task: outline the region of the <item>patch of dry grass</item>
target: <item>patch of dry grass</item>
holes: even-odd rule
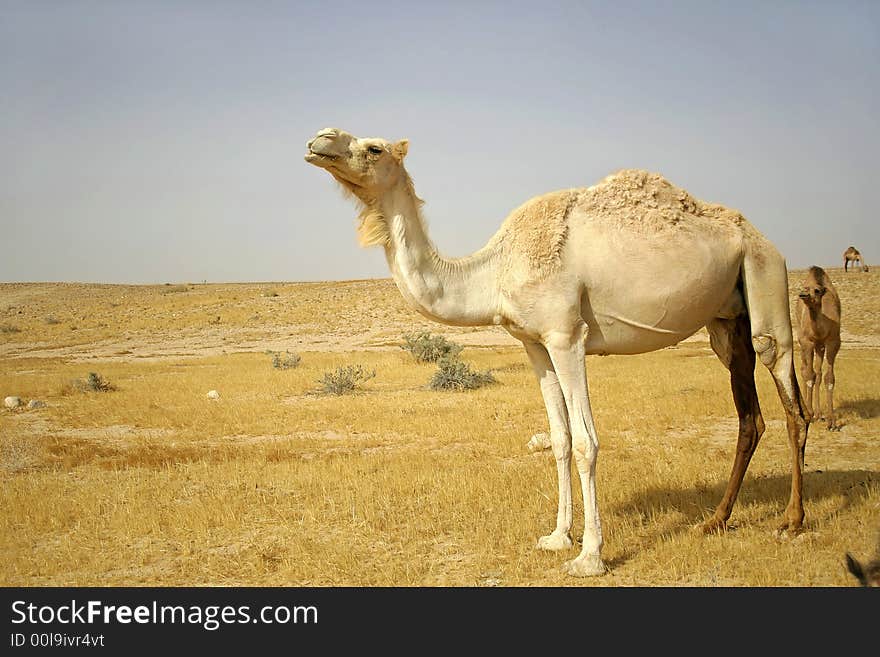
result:
[[[433,391],[428,386],[436,365],[418,363],[400,348],[403,334],[430,328],[402,305],[388,280],[333,284],[270,284],[277,297],[264,296],[268,284],[203,286],[163,294],[163,287],[0,285],[0,322],[14,322],[22,331],[0,335],[0,394],[45,400],[46,408],[0,410],[0,583],[7,585],[200,585],[753,586],[854,585],[842,561],[846,550],[864,558],[872,554],[880,529],[880,353],[877,328],[854,320],[838,360],[836,397],[842,431],[809,430],[805,483],[807,527],[801,538],[779,542],[772,535],[788,498],[789,457],[783,417],[769,374],[759,365],[757,379],[767,430],[750,467],[726,534],[705,537],[690,530],[718,504],[732,463],[737,425],[726,373],[705,342],[699,339],[640,357],[588,357],[591,397],[601,441],[597,486],[611,574],[583,581],[564,576],[558,566],[571,555],[534,550],[535,539],[553,528],[556,508],[555,466],[549,452],[530,454],[526,440],[547,425],[541,397],[522,349],[506,345],[490,330],[443,333],[466,347],[461,356],[479,370],[492,370],[498,384],[470,391]],[[319,387],[322,373],[358,363],[377,374],[349,396],[326,395]],[[846,312],[859,317],[853,298],[870,308],[869,274],[837,284]],[[189,330],[194,337],[220,338],[223,348],[170,353],[167,344]],[[116,390],[98,394],[78,391],[68,383],[98,371]],[[265,350],[294,350],[303,357],[296,368],[272,368]],[[70,340],[70,321],[91,332],[77,347]],[[107,353],[127,337],[132,341],[131,354]],[[580,496],[576,494],[576,534],[582,531]],[[227,334],[206,321],[218,314]],[[366,315],[360,328],[351,319],[356,310]],[[218,401],[205,397],[211,388],[221,392]],[[42,322],[51,313],[61,325]]]

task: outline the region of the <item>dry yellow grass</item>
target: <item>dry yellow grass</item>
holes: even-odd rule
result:
[[[0,585],[20,585],[767,586],[854,585],[842,562],[845,550],[865,558],[873,553],[880,530],[880,307],[877,272],[850,274],[828,268],[843,301],[843,346],[838,360],[836,396],[842,432],[810,428],[805,483],[807,530],[795,540],[777,541],[772,534],[788,498],[788,450],[782,416],[769,374],[758,366],[759,393],[768,427],[747,474],[727,534],[705,537],[689,529],[715,508],[732,464],[737,425],[726,374],[701,333],[677,347],[636,357],[589,357],[587,364],[601,444],[598,483],[610,575],[584,580],[565,577],[559,567],[566,555],[535,551],[535,539],[552,528],[556,506],[555,470],[549,453],[529,454],[524,443],[547,424],[543,405],[522,349],[499,329],[454,329],[429,323],[407,308],[390,280],[297,284],[114,286],[59,284],[0,284],[0,395],[44,400],[46,408],[0,410]],[[404,333],[427,329],[467,346],[461,356],[480,370],[492,369],[498,384],[468,392],[435,392],[426,387],[435,366],[417,363],[399,347]],[[347,364],[362,364],[377,372],[357,393],[343,397],[319,393],[321,374]],[[80,392],[69,383],[96,371],[117,387],[113,392]],[[299,352],[300,367],[284,370],[272,368],[267,350]],[[205,397],[211,388],[221,392],[219,401]],[[791,272],[792,290],[804,272]]]

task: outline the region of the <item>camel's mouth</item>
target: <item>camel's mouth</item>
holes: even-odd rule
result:
[[[308,153],[304,157],[305,161],[314,164],[330,163],[339,158],[339,156],[316,152],[310,149]]]

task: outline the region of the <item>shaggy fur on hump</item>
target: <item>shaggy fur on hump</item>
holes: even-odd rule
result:
[[[687,220],[687,216],[721,220],[737,225],[742,225],[746,222],[740,213],[720,205],[706,203],[693,197],[684,190],[675,186],[658,174],[636,169],[625,169],[610,175],[596,185],[584,191],[584,208],[588,213],[612,218],[619,226],[643,233],[657,233],[676,226],[683,220]]]
[[[556,269],[560,262],[568,231],[567,219],[571,209],[579,197],[581,190],[571,189],[548,193],[531,199],[514,210],[504,222],[501,231],[508,254],[524,257],[533,273],[539,279]]]

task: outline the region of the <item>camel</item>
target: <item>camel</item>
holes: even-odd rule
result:
[[[868,267],[864,262],[860,253],[854,246],[849,246],[845,251],[843,255],[845,272],[847,272],[850,261],[853,263],[853,271],[862,271],[866,272],[869,271]],[[858,263],[858,269],[856,269],[856,263]]]
[[[320,130],[307,144],[306,162],[326,170],[360,209],[358,231],[361,246],[382,246],[397,289],[412,308],[433,321],[456,326],[501,326],[522,343],[544,398],[557,474],[558,502],[555,528],[536,542],[537,549],[558,551],[572,548],[571,455],[579,473],[584,511],[582,546],[578,555],[562,565],[571,576],[595,576],[608,572],[601,556],[603,540],[596,486],[596,468],[599,443],[588,391],[585,355],[638,354],[674,345],[706,325],[714,351],[728,370],[739,426],[735,459],[725,492],[711,518],[698,525],[704,532],[724,531],[748,465],[765,427],[758,401],[754,376],[756,356],[772,375],[786,416],[792,472],[790,495],[780,531],[790,535],[801,531],[803,522],[802,473],[808,427],[794,370],[794,353],[785,261],[777,249],[738,212],[697,200],[658,175],[639,170],[622,170],[591,187],[559,190],[535,197],[513,210],[486,246],[469,256],[451,259],[440,254],[429,237],[413,182],[404,165],[410,142],[356,137],[337,128]],[[614,263],[624,251],[633,265],[621,271]]]
[[[827,430],[839,430],[835,420],[833,404],[833,390],[835,382],[834,364],[841,345],[840,331],[841,305],[837,292],[829,276],[821,267],[811,266],[798,294],[796,317],[798,338],[801,349],[801,377],[807,388],[805,396],[806,416],[814,418],[821,418],[820,392],[823,381],[822,375],[823,361],[827,357],[828,370],[823,377],[827,394],[826,414]]]

